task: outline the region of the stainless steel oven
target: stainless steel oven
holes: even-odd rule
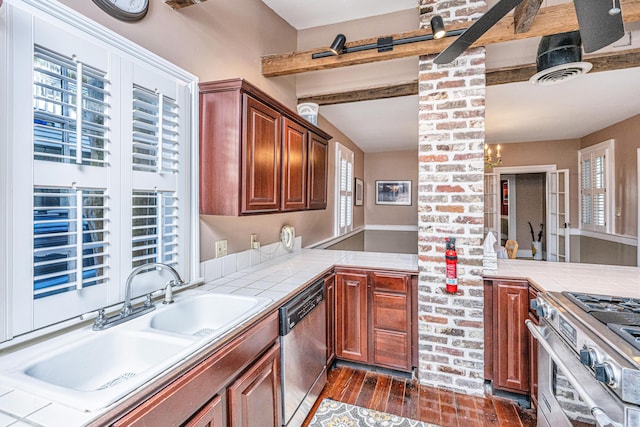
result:
[[[640,352],[636,351],[631,344],[620,338],[605,324],[573,303],[571,299],[559,293],[545,293],[536,300],[541,325],[537,326],[530,321],[525,321],[532,334],[539,341],[538,390],[538,425],[551,427],[586,426],[640,427]]]

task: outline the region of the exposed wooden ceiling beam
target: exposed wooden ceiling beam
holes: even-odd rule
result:
[[[514,25],[516,33],[525,33],[529,31],[539,10],[543,0],[524,0],[514,9]]]
[[[405,96],[414,95],[418,94],[418,80],[410,82],[364,89],[360,89],[344,92],[298,98],[298,103],[311,102],[321,105],[328,105],[381,99]]]
[[[341,67],[421,55],[434,54],[441,52],[454,40],[453,36],[437,40],[431,40],[400,45],[387,52],[378,52],[377,49],[346,53],[339,56],[334,56],[312,59],[311,54],[327,51],[327,47],[304,51],[300,51],[277,55],[262,56],[262,75],[272,77]],[[495,25],[476,42],[473,46],[485,46],[491,44],[571,31],[578,30],[578,24],[573,3],[565,3],[540,9],[528,33],[515,34],[513,20],[508,16],[504,18]],[[640,0],[621,0],[624,22],[635,22],[640,21]],[[410,32],[391,35],[394,39],[430,34],[429,30],[424,29]],[[377,37],[348,43],[348,47],[358,46],[377,42]],[[466,28],[470,23],[449,25],[448,30]]]
[[[418,95],[418,80],[415,81],[391,85],[320,95],[302,97],[298,98],[298,103],[311,102],[321,105],[329,105],[365,101],[413,95]],[[592,63],[593,67],[590,73],[637,67],[640,67],[640,49],[631,49],[626,51],[585,56],[584,60]],[[485,73],[487,86],[526,81],[537,72],[535,63],[519,66],[489,70]]]

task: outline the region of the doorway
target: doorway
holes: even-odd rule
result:
[[[519,245],[517,258],[533,258],[533,242],[539,242],[540,250],[536,259],[555,261],[567,261],[569,240],[567,235],[568,217],[568,170],[557,171],[555,165],[538,165],[534,166],[508,167],[496,167],[493,172],[485,174],[485,232],[492,231],[502,245],[509,239],[516,240]]]
[[[544,255],[546,251],[546,239],[543,238],[546,227],[547,208],[546,201],[546,173],[523,173],[500,175],[500,179],[502,187],[502,194],[508,196],[502,201],[501,224],[501,243],[505,236],[511,240],[516,240],[519,244],[517,258],[533,258],[532,247],[534,242],[541,242],[542,259],[546,259]]]

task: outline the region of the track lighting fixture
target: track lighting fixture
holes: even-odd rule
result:
[[[346,51],[345,47],[346,39],[345,35],[341,34],[338,34],[335,38],[333,42],[331,43],[330,50],[334,55],[340,55]]]
[[[434,40],[435,39],[439,39],[445,36],[446,32],[443,20],[441,16],[439,15],[434,15],[431,19],[431,27]]]
[[[380,52],[392,51],[394,46],[432,40],[437,38],[457,36],[463,33],[467,29],[461,29],[445,31],[441,16],[434,16],[431,23],[433,34],[427,34],[397,39],[390,37],[379,37],[376,43],[349,46],[345,46],[346,38],[343,34],[337,34],[328,51],[318,52],[312,54],[312,59],[324,58],[349,53],[376,49]]]

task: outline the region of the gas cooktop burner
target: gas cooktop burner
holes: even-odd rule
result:
[[[636,348],[640,350],[640,299],[634,298],[627,298],[602,295],[567,292],[562,292],[566,297],[580,308],[605,325]]]
[[[608,327],[622,337],[631,344],[635,347],[640,349],[640,326],[631,326],[615,324],[608,324]]]
[[[585,311],[589,312],[598,311],[614,312],[635,313],[640,314],[640,299],[609,296],[603,295],[578,293],[572,292],[563,292],[563,294]]]

